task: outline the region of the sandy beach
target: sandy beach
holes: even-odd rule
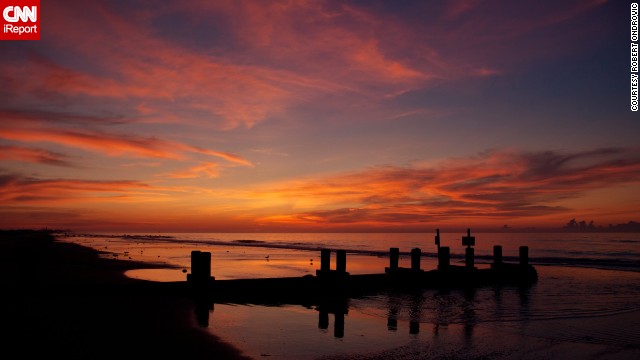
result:
[[[255,277],[257,271],[266,276],[298,276],[318,267],[317,254],[291,249],[216,244],[210,247],[180,240],[160,242],[104,237],[74,237],[55,239],[45,232],[23,231],[0,231],[0,255],[3,320],[8,333],[4,338],[5,350],[22,358],[57,356],[71,359],[176,357],[180,358],[241,359],[253,358],[292,359],[557,359],[570,358],[626,360],[639,358],[638,337],[637,272],[551,266],[538,266],[541,281],[531,288],[507,287],[483,287],[472,291],[427,289],[418,293],[396,294],[381,293],[349,300],[340,336],[336,335],[336,314],[329,314],[327,326],[321,327],[318,307],[298,304],[262,305],[254,303],[216,303],[202,326],[198,325],[193,302],[180,279],[151,281],[124,276],[130,274],[179,273],[182,278],[189,251],[196,248],[213,252],[212,274],[223,279]],[[350,254],[349,271],[364,272],[384,265],[387,259],[365,254]],[[432,260],[425,260],[424,268],[434,268]]]
[[[223,342],[196,324],[193,302],[184,294],[175,293],[165,284],[147,282],[128,278],[123,275],[123,271],[150,266],[135,262],[99,258],[98,251],[73,244],[58,242],[47,232],[25,231],[1,231],[0,236],[0,265],[4,337],[2,350],[19,358],[32,358],[38,356],[59,356],[65,359],[87,359],[123,357],[142,357],[146,358],[176,356],[193,359],[246,359],[239,350]]]

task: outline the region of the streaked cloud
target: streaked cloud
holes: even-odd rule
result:
[[[613,2],[604,0],[528,1],[468,0],[389,2],[207,0],[143,2],[61,0],[46,9],[46,34],[40,42],[3,42],[0,66],[0,189],[5,220],[36,213],[54,223],[82,213],[108,227],[129,223],[204,229],[214,220],[241,229],[259,226],[302,229],[402,227],[461,221],[533,221],[601,207],[607,200],[600,192],[638,184],[638,152],[623,135],[632,133],[637,124],[616,110],[603,91],[617,91],[595,74],[581,76],[586,85],[556,89],[541,82],[529,93],[529,86],[542,72],[568,79],[575,64],[590,64],[613,58],[607,35],[615,34]],[[584,120],[577,114],[598,101],[606,118]],[[539,135],[518,149],[503,150],[518,144],[517,129],[527,122],[519,136]],[[597,121],[617,129],[595,139]],[[617,218],[636,214],[621,206]],[[566,148],[562,151],[528,151],[526,145],[537,149]],[[529,104],[544,104],[546,117]],[[502,148],[471,155],[489,147]],[[583,88],[593,90],[588,96],[581,93]]]
[[[210,178],[215,178],[219,176],[219,168],[218,164],[211,162],[207,162],[189,168],[185,170],[164,174],[160,175],[162,176],[175,179],[187,179],[196,178],[204,175],[205,177]]]
[[[116,201],[130,197],[137,196],[139,201],[141,196],[149,195],[155,190],[147,184],[136,181],[106,181],[63,179],[43,179],[23,176],[18,174],[1,174],[0,179],[0,199],[5,204],[42,203],[51,203],[55,204],[82,201]]]
[[[132,135],[111,133],[95,131],[80,131],[38,128],[14,128],[0,125],[0,138],[25,142],[43,142],[54,143],[77,148],[99,152],[111,156],[131,155],[140,157],[185,160],[185,152],[197,153],[220,158],[235,164],[246,166],[254,166],[250,161],[238,155],[159,139],[155,137],[143,137]]]
[[[547,26],[569,20],[601,3],[597,1],[586,6],[579,2],[545,4],[525,18],[512,18],[501,2],[459,2],[444,7],[418,2],[404,10],[424,15],[425,21],[407,23],[374,7],[338,2],[290,2],[222,1],[214,3],[193,1],[188,4],[167,2],[152,9],[141,9],[133,5],[127,17],[107,3],[74,2],[73,6],[60,6],[47,12],[51,45],[89,61],[90,66],[77,66],[61,61],[58,56],[31,53],[28,59],[3,60],[2,80],[12,97],[20,96],[23,101],[65,103],[83,101],[102,111],[118,106],[122,112],[115,117],[160,123],[175,123],[212,126],[219,130],[251,127],[270,118],[285,116],[291,109],[311,101],[328,101],[326,94],[341,94],[360,104],[422,88],[463,80],[469,76],[493,76],[508,71],[510,57],[505,57],[513,48],[496,40],[527,35]],[[201,32],[188,39],[180,39],[167,28],[160,26],[170,13],[177,19],[191,19]],[[452,27],[449,16],[470,14]],[[547,52],[532,42],[527,51]],[[92,17],[75,16],[78,11],[92,13]],[[215,24],[207,22],[208,18],[225,19]],[[344,106],[337,97],[332,106]],[[546,18],[563,14],[561,19],[551,20]],[[229,38],[221,39],[221,33],[227,34]],[[450,45],[464,43],[464,47]]]
[[[0,145],[0,161],[5,160],[16,160],[34,163],[37,163],[56,166],[69,167],[74,167],[75,165],[70,161],[66,155],[42,149],[13,146],[4,146]]]
[[[341,224],[358,223],[397,224],[436,223],[453,219],[502,220],[528,218],[558,214],[569,214],[575,210],[565,206],[563,201],[580,197],[591,191],[623,184],[635,184],[640,182],[640,153],[637,148],[605,148],[589,151],[568,153],[558,152],[488,151],[471,158],[450,159],[431,167],[408,167],[386,166],[328,178],[291,183],[284,187],[256,192],[253,196],[268,203],[290,203],[294,210],[289,213],[263,218],[263,222],[273,221],[294,224]]]

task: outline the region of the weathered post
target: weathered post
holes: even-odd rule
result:
[[[474,248],[469,247],[465,249],[465,264],[467,269],[473,269],[474,267]]]
[[[191,274],[187,274],[187,280],[190,285],[194,295],[198,298],[197,301],[209,301],[205,298],[209,295],[210,287],[215,278],[211,276],[211,253],[195,250],[191,252]]]
[[[419,248],[415,248],[411,250],[411,270],[415,272],[419,272],[420,270],[421,253],[421,249]]]
[[[441,242],[440,239],[440,230],[438,229],[436,229],[435,244],[436,244],[438,249],[440,249]]]
[[[529,261],[528,256],[529,250],[528,246],[520,246],[519,251],[519,259],[520,265],[524,266],[528,265]]]
[[[191,252],[191,274],[190,279],[195,282],[207,282],[211,277],[211,253],[195,250]]]
[[[502,246],[496,244],[493,248],[493,267],[496,268],[500,267],[502,264]]]
[[[328,273],[330,270],[330,266],[331,250],[329,249],[321,249],[321,266],[320,271]]]
[[[450,248],[448,247],[440,247],[440,248],[438,252],[438,269],[441,270],[445,270],[449,268],[450,264]]]
[[[399,262],[399,248],[390,248],[390,263],[389,267],[390,271],[396,271],[398,270]]]
[[[209,252],[201,252],[200,254],[201,270],[203,281],[207,281],[208,282],[211,277],[211,253]]]
[[[346,272],[346,250],[337,250],[336,269],[337,273],[340,274],[345,274]]]
[[[196,279],[199,275],[199,256],[201,252],[201,251],[197,250],[193,250],[192,252],[191,250],[191,274],[187,274],[187,279],[190,281],[196,281]]]

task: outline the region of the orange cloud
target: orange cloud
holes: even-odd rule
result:
[[[233,154],[225,152],[217,151],[195,147],[186,147],[195,152],[201,153],[203,154],[221,158],[233,163],[250,167],[256,166],[250,161],[240,156]]]
[[[0,200],[6,204],[37,203],[64,203],[78,201],[86,201],[92,199],[102,201],[116,201],[131,196],[150,195],[154,190],[150,185],[135,181],[101,181],[79,180],[59,179],[45,180],[14,175],[0,175]]]
[[[9,207],[41,205],[55,206],[59,212],[62,206],[84,206],[94,202],[93,211],[104,210],[108,204],[128,203],[127,208],[102,217],[105,223],[126,217],[141,222],[163,223],[168,228],[187,228],[207,230],[212,217],[227,224],[225,229],[267,229],[275,231],[298,230],[356,230],[377,229],[419,231],[436,226],[500,226],[504,224],[532,224],[555,221],[559,226],[577,214],[600,214],[626,221],[640,215],[635,204],[624,203],[624,198],[634,200],[639,194],[629,194],[640,181],[640,153],[637,148],[607,148],[573,153],[549,152],[489,151],[470,158],[450,159],[431,166],[383,166],[331,177],[301,180],[253,189],[217,189],[174,187],[163,187],[136,181],[94,181],[67,179],[41,179],[16,175],[0,175],[0,200]],[[204,162],[185,171],[164,175],[168,177],[187,178],[198,176],[217,176],[217,165]],[[623,200],[612,200],[597,194],[604,190],[607,197],[615,194]],[[147,205],[151,201],[165,204],[151,209]],[[587,208],[579,201],[588,197]],[[9,217],[14,212],[5,209]]]
[[[176,179],[184,179],[195,178],[199,177],[203,175],[209,178],[217,178],[219,175],[218,164],[210,162],[204,163],[187,169],[186,170],[174,172],[161,175],[163,176]]]
[[[130,154],[143,157],[148,157],[172,159],[179,159],[183,157],[177,152],[171,150],[170,143],[154,138],[145,138],[126,135],[117,135],[100,132],[83,132],[67,130],[49,129],[28,129],[8,128],[4,127],[0,129],[0,137],[5,139],[14,140],[25,142],[46,142],[62,144],[68,146],[100,152],[112,156],[119,156],[125,154]]]
[[[423,20],[406,22],[375,8],[337,2],[319,2],[191,1],[187,4],[166,2],[162,6],[144,10],[130,9],[131,18],[103,3],[77,2],[72,6],[59,6],[48,11],[48,39],[54,47],[87,60],[92,65],[80,67],[64,65],[41,55],[18,61],[4,60],[0,74],[13,93],[38,101],[43,99],[60,103],[81,101],[104,110],[104,102],[115,103],[129,117],[148,122],[190,124],[228,130],[243,126],[249,128],[270,118],[286,116],[289,110],[316,100],[328,101],[327,95],[348,95],[350,100],[340,104],[341,96],[335,96],[333,105],[347,107],[354,103],[366,104],[372,109],[371,98],[381,99],[446,82],[465,80],[469,75],[489,76],[508,71],[508,67],[519,64],[511,41],[559,22],[569,20],[603,3],[599,0],[589,2],[549,3],[525,18],[509,16],[500,2],[448,2],[445,6],[417,3],[405,10],[425,15]],[[198,47],[170,36],[158,36],[167,30],[154,23],[168,14],[189,19],[192,24],[211,23],[205,19],[225,19],[203,27],[194,40],[207,40]],[[529,61],[534,54],[556,51],[527,39],[527,48],[516,52]],[[463,17],[462,21],[451,22],[451,16]],[[77,16],[77,12],[90,13],[92,17]],[[371,114],[380,115],[374,108]]]
[[[374,92],[371,84],[392,86],[391,93],[398,93],[423,81],[425,77],[421,71],[403,61],[404,57],[389,54],[380,46],[375,34],[366,29],[373,20],[361,13],[354,17],[355,10],[347,8],[332,9],[306,2],[284,4],[255,2],[181,5],[174,10],[169,4],[146,16],[162,16],[162,11],[183,12],[191,6],[196,6],[188,16],[197,18],[207,11],[238,21],[227,22],[236,26],[228,29],[250,44],[246,51],[212,53],[187,47],[158,37],[145,21],[131,22],[113,12],[105,5],[84,3],[74,7],[60,7],[49,14],[50,39],[64,49],[74,44],[69,50],[93,61],[91,70],[59,64],[48,58],[32,56],[30,60],[7,64],[2,74],[12,85],[13,91],[31,97],[90,99],[98,106],[103,98],[123,103],[123,108],[149,120],[213,125],[226,130],[241,126],[250,127],[272,116],[279,116],[290,108],[328,93],[345,92],[380,96],[390,92],[381,88]],[[72,9],[93,13],[92,19],[72,15]],[[242,61],[243,58],[262,58],[263,62]],[[263,33],[266,38],[256,40]]]
[[[198,153],[220,158],[239,165],[252,167],[253,165],[250,161],[240,156],[229,153],[196,147],[180,143],[163,140],[153,137],[143,137],[94,131],[78,131],[37,128],[13,128],[0,125],[0,138],[25,142],[43,142],[56,143],[72,147],[99,152],[112,156],[121,156],[129,154],[134,156],[169,159],[184,159],[184,152]]]
[[[0,146],[0,160],[16,160],[57,166],[70,167],[75,166],[70,162],[68,161],[65,155],[42,149],[31,148],[12,146]]]
[[[263,217],[259,221],[265,223],[306,224],[310,225],[383,224],[404,226],[414,224],[459,221],[466,219],[488,221],[532,220],[539,217],[567,214],[581,210],[569,208],[564,201],[582,197],[595,190],[640,182],[640,158],[638,149],[598,149],[598,150],[566,154],[554,152],[523,152],[495,151],[483,153],[474,158],[449,160],[433,167],[380,167],[346,175],[317,180],[300,181],[281,187],[254,192],[251,196],[267,205],[290,204],[289,213]]]

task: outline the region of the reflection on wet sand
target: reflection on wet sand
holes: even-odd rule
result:
[[[432,330],[433,336],[437,336],[441,329],[452,323],[463,325],[464,344],[473,345],[475,325],[482,321],[478,316],[476,308],[479,302],[483,300],[485,308],[492,308],[496,319],[500,319],[504,293],[504,289],[497,287],[483,290],[491,293],[494,305],[486,307],[486,294],[482,300],[477,299],[478,289],[461,289],[453,291],[448,289],[417,291],[409,294],[390,292],[352,300],[366,302],[375,299],[381,300],[372,305],[379,311],[379,302],[383,302],[386,324],[381,321],[381,326],[386,325],[387,332],[398,332],[400,321],[408,325],[407,334],[412,335],[417,335],[421,333],[421,326],[428,323],[433,325]],[[307,312],[317,312],[317,329],[328,330],[333,320],[333,333],[335,338],[342,338],[346,337],[345,327],[350,309],[352,299],[345,297],[333,297],[322,299],[314,304],[301,304]],[[215,299],[202,297],[195,302],[195,314],[199,324],[204,327],[209,326],[216,319],[209,319],[214,309]],[[517,291],[521,312],[527,312],[528,305],[527,288],[518,288]],[[238,305],[261,305],[268,306],[275,311],[282,306],[290,306],[294,304],[277,306],[271,303],[260,304],[254,303],[238,303]],[[357,309],[363,311],[362,306]]]
[[[339,338],[344,338],[345,315],[348,314],[349,306],[349,302],[347,298],[334,298],[321,302],[315,309],[318,313],[318,328],[325,330],[329,328],[329,314],[334,314],[334,337]]]

